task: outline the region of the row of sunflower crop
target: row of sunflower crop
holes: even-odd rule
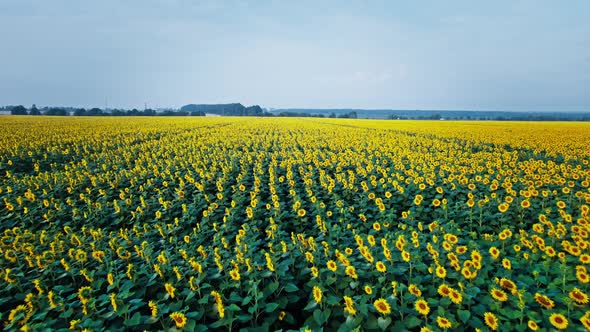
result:
[[[93,330],[241,330],[297,329],[326,330],[533,330],[556,329],[582,330],[590,328],[588,233],[590,229],[589,152],[585,144],[590,138],[587,124],[532,124],[481,122],[436,122],[228,118],[161,118],[89,119],[2,117],[0,140],[0,232],[0,320],[6,330]]]

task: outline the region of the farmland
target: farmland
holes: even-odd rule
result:
[[[71,330],[279,330],[431,330],[590,330],[588,235],[590,231],[590,123],[563,123],[396,121],[321,119],[207,118],[45,118],[11,116],[0,118],[0,286],[0,320],[6,330],[30,329]]]

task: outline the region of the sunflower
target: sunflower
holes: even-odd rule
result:
[[[376,231],[380,231],[381,229],[381,224],[377,222],[373,223],[373,229]]]
[[[379,261],[376,264],[376,268],[379,272],[384,273],[386,270],[386,266],[383,262]]]
[[[493,289],[489,292],[496,301],[504,302],[508,300],[507,294],[503,291],[499,289],[495,288],[491,288]]]
[[[404,250],[403,250],[401,254],[402,255],[402,259],[406,262],[409,262],[410,261],[411,257],[410,253]]]
[[[364,288],[364,290],[367,295],[371,295],[373,293],[372,289],[369,285],[365,285]]]
[[[588,275],[585,271],[577,271],[576,274],[577,279],[582,283],[586,284],[587,283],[590,281],[590,277]]]
[[[319,275],[319,271],[317,267],[316,266],[312,266],[310,269],[311,272],[313,276],[317,278]]]
[[[534,331],[538,330],[539,326],[538,325],[535,321],[531,320],[529,320],[527,324],[530,330]]]
[[[437,291],[441,296],[445,297],[449,296],[451,290],[446,284],[442,284],[438,287]]]
[[[348,276],[354,279],[357,279],[358,277],[357,272],[356,274],[356,269],[351,265],[350,265],[346,267],[345,272]]]
[[[530,201],[527,199],[526,199],[522,201],[520,205],[521,205],[522,208],[529,208],[531,205]]]
[[[498,207],[499,212],[504,213],[508,210],[509,206],[509,204],[505,203],[501,203]]]
[[[233,270],[230,270],[230,277],[235,281],[239,281],[241,277],[239,271],[240,270],[235,269],[231,269]]]
[[[451,328],[452,324],[451,321],[446,318],[439,316],[437,316],[437,320],[436,318],[437,323],[440,328],[445,329]]]
[[[516,294],[517,290],[517,288],[514,282],[510,280],[505,278],[501,278],[500,281],[500,286],[505,289],[511,292],[513,295]]]
[[[590,316],[587,312],[585,315],[580,318],[580,321],[584,327],[588,330],[590,330]]]
[[[549,318],[550,323],[556,328],[562,330],[566,329],[568,325],[568,321],[566,317],[564,315],[557,313],[553,313]]]
[[[504,258],[502,261],[502,264],[505,269],[510,270],[511,268],[511,262],[508,258]]]
[[[168,283],[166,283],[165,286],[166,291],[172,299],[173,298],[175,297],[175,289],[172,284]]]
[[[456,304],[460,304],[461,303],[463,298],[462,297],[461,293],[457,291],[454,289],[450,288],[450,290],[449,297],[452,302]]]
[[[286,312],[284,311],[282,311],[280,312],[278,317],[279,321],[282,321],[285,317],[286,316]]]
[[[319,286],[314,286],[313,289],[312,294],[313,292],[314,301],[319,304],[320,302],[321,304],[323,294],[321,288],[317,287]]]
[[[583,292],[579,289],[575,287],[570,293],[569,291],[569,297],[577,303],[580,304],[587,304],[589,301],[589,296]]]
[[[415,302],[415,310],[422,315],[426,316],[427,315],[429,314],[430,310],[430,308],[427,301],[423,299],[421,299]]]
[[[373,302],[373,304],[376,310],[383,315],[387,315],[391,313],[391,308],[389,303],[384,299],[383,298],[379,298]]]
[[[153,317],[157,317],[158,311],[158,307],[155,301],[150,300],[148,303],[148,305],[151,311],[151,316]]]
[[[443,266],[437,265],[436,269],[435,269],[437,277],[442,279],[446,277],[447,273],[445,268]]]
[[[496,330],[498,329],[498,319],[493,313],[489,312],[485,312],[484,315],[484,319],[485,323],[490,329],[495,331]]]
[[[174,313],[170,314],[170,317],[174,322],[177,328],[183,328],[185,325],[186,327],[187,320],[186,316],[183,313],[179,312],[172,312]]]
[[[553,300],[546,296],[538,293],[536,293],[534,297],[536,302],[540,303],[539,304],[547,309],[552,309],[555,305]]]
[[[335,272],[337,269],[337,265],[335,261],[333,260],[329,260],[326,264],[328,269],[331,271]]]
[[[420,297],[422,294],[421,290],[414,284],[410,284],[408,288],[409,292],[415,296],[418,297]]]
[[[297,215],[300,217],[304,217],[306,214],[306,210],[304,209],[300,209],[297,211]]]

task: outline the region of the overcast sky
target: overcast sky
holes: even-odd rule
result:
[[[189,103],[220,103],[237,102],[273,107],[404,109],[454,109],[560,111],[590,111],[590,0],[549,1],[438,1],[333,1],[111,0],[91,1],[69,0],[0,0],[0,105],[23,104],[104,107],[143,108],[145,102],[150,107],[176,107]]]

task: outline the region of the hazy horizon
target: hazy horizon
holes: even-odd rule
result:
[[[587,18],[590,2],[580,0],[564,2],[546,1],[501,1],[490,3],[476,3],[469,1],[427,1],[416,3],[381,1],[245,1],[131,0],[123,2],[110,0],[90,4],[67,0],[7,0],[0,2],[0,38],[3,50],[0,54],[0,105],[99,107],[119,108],[170,107],[177,108],[185,104],[240,102],[245,105],[258,104],[265,108],[315,109],[519,111],[542,112],[590,112],[590,22]]]

